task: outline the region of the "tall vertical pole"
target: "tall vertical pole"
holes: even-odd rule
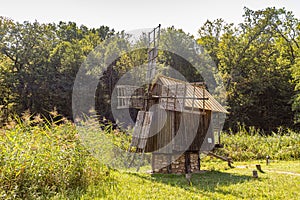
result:
[[[143,109],[144,111],[142,119],[142,127],[146,125],[145,123],[144,125],[145,119],[147,123],[147,121],[146,116],[147,118],[147,114],[150,108],[151,89],[152,79],[154,78],[156,65],[155,59],[157,58],[157,46],[159,38],[160,37],[156,38],[156,30],[158,30],[158,37],[160,34],[160,23],[159,26],[153,29],[153,31],[148,34],[148,38],[149,42],[148,47],[148,68],[146,76],[146,80],[148,81],[148,86],[146,89],[144,104],[144,108]],[[139,171],[141,163],[144,157],[145,150],[145,146],[143,147],[139,147],[139,146],[141,139],[140,137],[143,131],[143,127],[140,133],[139,134],[138,139],[138,143],[135,154],[136,153],[142,153],[140,160],[138,164],[137,171]],[[153,34],[153,41],[151,41],[151,34]],[[133,158],[132,163],[134,159],[135,158]]]
[[[148,67],[146,77],[147,82],[148,80],[148,86],[146,92],[146,96],[145,103],[144,107],[145,111],[149,109],[149,106],[151,94],[151,82],[155,75],[156,67],[156,59],[158,56],[158,47],[160,36],[160,29],[161,25],[160,24],[150,32],[148,34],[149,43],[148,44]],[[151,33],[153,36],[152,40],[151,38]],[[157,34],[156,32],[157,30]]]

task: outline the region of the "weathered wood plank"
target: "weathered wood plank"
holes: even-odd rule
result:
[[[139,111],[137,117],[133,132],[131,144],[131,146],[138,146],[139,138],[139,136],[142,130],[142,127],[144,119],[145,112],[143,111]]]
[[[153,112],[145,112],[143,124],[140,137],[139,139],[140,139],[139,141],[138,148],[143,149],[145,148],[146,144],[149,134],[150,130],[150,126],[152,121]]]

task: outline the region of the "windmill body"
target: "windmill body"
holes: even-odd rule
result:
[[[195,172],[200,170],[200,151],[208,151],[214,148],[218,140],[215,136],[215,130],[221,125],[214,119],[221,113],[228,113],[212,96],[206,89],[204,83],[189,83],[184,81],[161,75],[155,75],[155,59],[157,55],[158,38],[160,33],[160,25],[152,31],[152,40],[149,33],[148,69],[146,77],[150,83],[146,88],[126,85],[117,85],[118,105],[118,109],[131,108],[135,108],[139,110],[135,121],[136,121],[129,150],[142,155],[142,160],[144,153],[152,153],[152,171],[155,173],[186,173]],[[133,156],[128,166],[134,162],[135,156]]]

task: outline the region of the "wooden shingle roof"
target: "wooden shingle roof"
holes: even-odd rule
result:
[[[173,92],[171,92],[174,97],[178,97],[179,100],[182,96],[188,97],[181,101],[184,107],[190,108],[195,107],[193,108],[203,109],[203,105],[205,110],[209,110],[215,112],[228,113],[228,111],[202,86],[198,86],[184,81],[160,75],[159,77],[158,75],[156,82],[160,82],[161,85],[166,88],[167,88]],[[205,101],[204,105],[202,100],[198,100],[201,99],[202,98],[209,98]],[[195,99],[195,98],[199,98],[199,99]]]

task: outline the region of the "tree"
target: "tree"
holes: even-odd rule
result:
[[[1,69],[0,80],[2,84],[0,88],[2,93],[6,95],[1,98],[1,106],[11,105],[11,112],[15,112],[19,114],[27,110],[33,113],[38,113],[45,114],[55,108],[63,115],[72,119],[72,109],[71,105],[72,89],[76,74],[83,61],[92,49],[93,49],[105,39],[114,34],[114,31],[105,26],[95,29],[89,29],[84,26],[78,27],[74,22],[65,23],[60,21],[59,25],[53,24],[41,24],[37,22],[31,23],[27,22],[21,23],[4,18],[0,18],[0,29]]]
[[[300,57],[298,57],[295,62],[295,63],[292,68],[292,75],[294,80],[295,86],[295,91],[296,93],[294,97],[293,98],[293,107],[292,107],[295,112],[295,124],[296,122],[299,126],[300,120]]]
[[[283,9],[268,8],[263,10],[253,11],[245,7],[244,22],[237,27],[234,27],[225,23],[221,20],[206,23],[199,31],[200,35],[198,42],[208,48],[207,50],[218,64],[218,68],[225,82],[227,93],[227,100],[229,107],[229,118],[227,122],[227,127],[233,128],[239,121],[249,126],[255,126],[268,131],[274,130],[279,126],[291,126],[293,113],[289,103],[293,93],[293,88],[289,71],[294,61],[294,46],[295,34],[292,38],[289,35],[294,26],[296,19],[292,17],[291,13],[287,12]],[[282,45],[288,48],[281,48]]]

